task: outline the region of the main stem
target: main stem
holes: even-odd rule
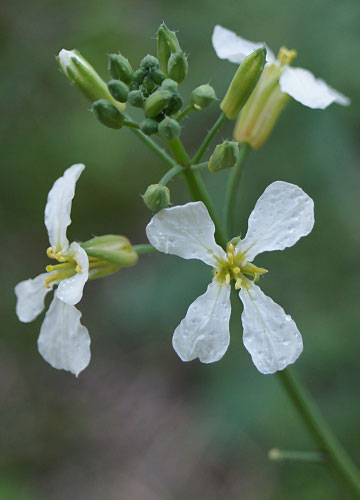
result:
[[[225,122],[227,118],[226,117],[224,113],[222,112],[219,117],[210,130],[206,136],[204,140],[195,154],[191,162],[193,164],[199,163],[205,152],[210,143],[220,128]]]
[[[292,370],[289,367],[277,373],[278,378],[298,412],[308,430],[317,444],[320,451],[325,454],[326,462],[343,480],[356,499],[360,499],[360,478],[359,471],[318,410],[310,395],[297,378]]]

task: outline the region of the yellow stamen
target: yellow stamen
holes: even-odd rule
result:
[[[281,47],[279,51],[278,58],[277,58],[281,66],[289,65],[297,55],[297,54],[296,50],[290,50],[285,47]]]
[[[230,278],[230,273],[226,273],[225,278],[226,284],[228,285],[230,284],[231,276]]]
[[[82,269],[80,265],[78,265],[80,264],[76,265],[75,269],[76,273],[81,273],[82,271]]]
[[[235,289],[238,290],[241,288],[242,279],[241,278],[237,278],[235,284]]]

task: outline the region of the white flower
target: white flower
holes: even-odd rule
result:
[[[293,245],[312,230],[314,219],[313,200],[297,186],[280,180],[269,185],[257,202],[248,222],[248,230],[244,239],[235,239],[228,243],[226,253],[214,240],[215,227],[203,202],[195,202],[162,210],[152,218],[146,229],[148,240],[159,251],[179,256],[185,259],[199,259],[213,268],[213,278],[205,293],[196,299],[190,306],[185,317],[175,330],[173,337],[173,348],[184,362],[199,358],[201,362],[208,363],[219,360],[227,349],[230,341],[229,326],[231,308],[230,299],[230,281],[234,281],[244,308],[242,315],[244,345],[251,355],[254,363],[260,372],[267,374],[283,369],[296,360],[302,351],[302,339],[295,323],[278,304],[264,294],[255,283],[266,270],[255,266],[252,262],[257,255],[265,251],[280,250]]]
[[[334,102],[345,106],[350,104],[350,99],[334,89],[327,84],[321,79],[317,79],[310,71],[302,68],[293,68],[288,65],[296,55],[296,51],[290,51],[281,47],[277,61],[272,51],[267,47],[267,66],[274,67],[278,67],[281,72],[279,75],[279,84],[282,92],[289,95],[302,104],[311,108],[320,109],[324,109]],[[241,63],[243,59],[256,49],[265,45],[264,43],[257,43],[248,41],[238,36],[233,32],[218,25],[214,29],[212,37],[212,43],[218,57],[236,63]]]
[[[47,273],[41,274],[35,278],[22,281],[15,286],[15,293],[17,297],[16,313],[21,322],[31,322],[43,311],[45,296],[58,284],[53,300],[47,312],[41,327],[38,343],[39,352],[54,368],[68,370],[77,376],[88,364],[90,360],[90,338],[87,330],[80,322],[81,313],[73,306],[81,300],[84,286],[89,274],[89,260],[85,251],[76,241],[70,244],[65,233],[71,222],[70,216],[72,200],[74,196],[76,182],[85,167],[81,164],[75,164],[66,170],[63,176],[57,179],[49,193],[45,211],[45,223],[49,236],[50,246],[47,251],[48,257],[57,260],[59,264],[47,266]]]

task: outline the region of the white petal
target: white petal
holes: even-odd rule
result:
[[[184,361],[190,361],[197,358],[204,363],[209,363],[217,361],[222,358],[228,347],[230,341],[229,324],[231,311],[230,294],[230,286],[225,283],[221,284],[215,279],[209,285],[206,292],[195,300],[190,306],[185,317],[178,326],[175,331],[173,337],[173,346],[180,358]]]
[[[312,199],[300,188],[296,185],[281,181],[276,181],[268,186],[258,200],[249,218],[248,225],[248,230],[245,238],[238,243],[236,250],[245,254],[245,259],[251,262],[257,254],[267,251],[278,250],[282,250],[293,245],[302,237],[308,234],[312,230],[314,223],[314,204]]]
[[[285,311],[269,297],[265,295],[257,285],[251,284],[248,289],[240,289],[239,296],[245,307],[242,314],[243,334],[243,341],[246,348],[251,355],[254,363],[258,370],[264,374],[270,374],[283,369],[288,365],[294,362],[302,352],[303,348],[301,335],[295,323],[289,315],[286,315]]]
[[[69,371],[77,376],[89,363],[91,355],[90,352],[90,339],[87,328],[80,323],[81,313],[78,309],[71,305],[66,304],[55,297],[54,298],[42,324],[38,341],[38,348],[40,353],[47,362],[56,369],[61,369]]]
[[[16,313],[20,321],[25,322],[32,322],[43,310],[45,297],[52,289],[55,283],[55,282],[50,283],[50,287],[48,289],[45,285],[45,279],[49,277],[49,273],[43,273],[33,279],[29,279],[21,282],[16,285],[14,290],[17,297]]]
[[[226,255],[221,247],[216,243],[214,238],[215,228],[214,224],[205,206],[202,202],[192,202],[185,205],[164,209],[157,213],[146,227],[146,234],[151,244],[158,250],[165,253],[176,255],[185,259],[199,259],[211,266],[216,266],[217,258],[222,258]]]
[[[48,230],[50,245],[58,250],[66,249],[68,245],[68,241],[66,235],[66,231],[71,222],[70,216],[72,200],[74,196],[76,183],[81,173],[85,167],[83,164],[75,164],[66,170],[63,176],[57,179],[49,193],[47,203],[45,209],[45,224]]]
[[[88,279],[89,271],[89,262],[88,257],[85,251],[77,242],[73,242],[70,246],[68,251],[62,255],[71,255],[71,256],[81,268],[81,272],[77,272],[74,276],[60,281],[58,288],[55,293],[58,299],[68,304],[75,305],[82,299],[84,285]]]
[[[219,58],[228,60],[235,63],[240,63],[252,52],[257,49],[265,46],[267,50],[267,55],[266,59],[271,62],[275,61],[274,53],[262,42],[252,42],[244,39],[232,31],[222,27],[223,26],[216,25],[212,35],[212,43],[216,53]]]
[[[314,109],[324,109],[334,102],[346,106],[350,104],[350,99],[334,89],[321,79],[317,79],[310,71],[302,68],[293,68],[288,66],[281,75],[279,83],[282,91],[288,94],[296,100],[304,105]]]

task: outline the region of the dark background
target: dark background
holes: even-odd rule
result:
[[[171,347],[171,334],[193,300],[204,291],[210,276],[206,265],[163,255],[144,256],[136,267],[122,271],[109,278],[88,283],[79,307],[92,339],[92,362],[78,379],[65,372],[53,370],[38,354],[36,342],[42,319],[23,325],[16,319],[13,287],[17,282],[41,273],[48,262],[45,253],[48,243],[42,217],[47,195],[54,181],[73,163],[84,162],[87,168],[78,182],[68,239],[85,240],[95,234],[117,233],[127,235],[133,243],[145,242],[145,226],[151,215],[138,195],[164,174],[166,167],[127,130],[113,131],[101,126],[89,112],[90,105],[58,70],[54,58],[61,48],[76,48],[108,79],[106,53],[122,51],[136,68],[143,55],[156,52],[155,31],[162,20],[178,31],[181,45],[189,54],[190,72],[182,91],[185,97],[199,84],[210,82],[222,98],[236,66],[216,58],[210,42],[213,27],[217,22],[252,40],[265,40],[275,52],[282,44],[299,51],[294,65],[304,66],[353,99],[349,109],[334,105],[324,111],[310,110],[291,100],[266,145],[248,160],[237,207],[237,229],[245,233],[247,218],[257,198],[270,182],[280,179],[298,184],[315,200],[316,224],[312,234],[287,251],[264,254],[256,262],[271,271],[261,282],[262,288],[294,317],[304,338],[304,352],[295,367],[317,400],[324,415],[359,463],[359,356],[360,352],[359,319],[360,180],[359,165],[359,42],[360,4],[357,0],[202,1],[33,1],[17,0],[3,5],[0,30],[2,71],[0,80],[2,160],[0,201],[1,233],[0,442],[0,500],[100,499],[157,500],[217,498],[257,500],[346,498],[333,477],[319,465],[269,463],[266,452],[273,447],[308,450],[314,447],[275,377],[258,374],[241,342],[240,302],[234,299],[231,346],[223,359],[214,365],[182,364]],[[206,112],[191,115],[181,136],[192,153],[220,112],[216,103]],[[228,172],[204,175],[220,209]],[[189,198],[180,181],[170,184],[173,203],[185,203]],[[232,124],[227,122],[217,140],[231,136]]]

